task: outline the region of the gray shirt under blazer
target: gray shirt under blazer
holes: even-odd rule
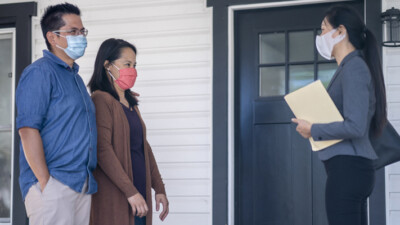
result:
[[[324,124],[313,124],[311,130],[311,135],[315,141],[320,141],[338,139],[343,139],[343,141],[329,147],[318,152],[320,160],[327,160],[338,155],[347,155],[358,156],[370,159],[377,159],[377,156],[370,142],[369,135],[371,120],[375,112],[375,104],[376,102],[373,81],[368,66],[364,60],[360,51],[356,50],[347,55],[342,61],[332,79],[327,89],[330,96],[344,119],[344,122],[336,122]]]

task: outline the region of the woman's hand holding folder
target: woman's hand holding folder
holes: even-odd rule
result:
[[[300,119],[292,118],[292,122],[297,124],[296,130],[302,137],[307,138],[307,139],[311,137],[311,130],[312,124],[309,122],[305,120]]]

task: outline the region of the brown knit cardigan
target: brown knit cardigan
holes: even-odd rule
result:
[[[130,147],[130,127],[124,111],[120,103],[108,93],[101,91],[95,91],[91,96],[96,108],[96,116],[98,136],[97,154],[98,164],[94,172],[94,176],[98,184],[98,192],[92,196],[92,200],[90,220],[90,225],[134,225],[134,217],[130,205],[126,199],[138,193],[138,190],[134,187],[133,182],[132,167]],[[137,107],[135,107],[143,125],[144,149],[146,172],[146,201],[149,209],[146,219],[146,225],[152,225],[152,199],[151,188],[154,188],[156,194],[166,194],[164,184],[160,174],[151,148],[146,138],[146,128],[139,111]]]

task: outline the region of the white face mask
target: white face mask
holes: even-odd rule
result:
[[[329,32],[321,36],[322,35],[317,35],[316,38],[316,46],[318,51],[321,56],[328,60],[331,60],[335,58],[332,56],[332,52],[335,45],[344,39],[346,35],[344,34],[340,35],[335,38],[332,37],[332,36],[336,31],[336,29],[334,29]]]

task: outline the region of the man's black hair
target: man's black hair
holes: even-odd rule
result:
[[[48,49],[51,50],[51,46],[46,37],[47,32],[51,31],[58,30],[63,26],[65,25],[65,23],[62,17],[66,14],[75,14],[79,16],[81,15],[80,11],[78,7],[69,3],[64,3],[62,4],[61,4],[54,5],[47,7],[42,17],[40,22],[43,35],[45,39],[46,43]]]

